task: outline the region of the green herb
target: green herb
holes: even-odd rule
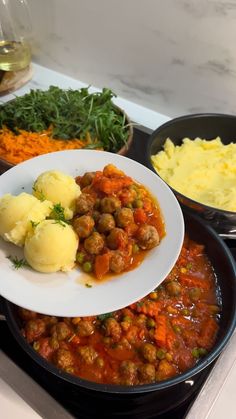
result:
[[[102,321],[108,318],[113,317],[113,313],[109,312],[111,313],[105,313],[97,316],[97,320],[98,319]]]
[[[86,140],[89,132],[91,140],[89,146],[86,142],[86,148],[92,148],[103,147],[104,150],[116,152],[126,144],[129,134],[129,126],[125,115],[112,103],[112,98],[116,96],[110,89],[104,88],[101,92],[89,93],[89,88],[83,88],[79,90],[64,90],[55,86],[51,86],[46,92],[39,89],[33,90],[22,96],[17,97],[13,100],[0,105],[0,126],[4,125],[17,134],[19,129],[23,129],[27,131],[39,132],[52,127],[52,138],[68,140],[76,138]]]
[[[58,204],[54,204],[54,205],[51,212],[50,217],[56,220],[63,221],[61,222],[66,222],[65,215],[65,211],[63,207],[62,208],[61,203],[56,203]]]
[[[87,283],[84,285],[88,288],[92,288],[92,285]]]
[[[7,257],[12,263],[15,269],[18,269],[24,267],[28,267],[29,265],[25,259],[18,259],[18,257],[16,256],[12,256],[11,255],[7,256]]]
[[[37,227],[37,224],[38,226],[40,222],[35,222],[31,220],[30,221],[30,222],[33,228]]]
[[[40,201],[45,201],[46,199],[46,198],[42,191],[38,190],[33,184],[32,190],[36,193],[37,197]]]
[[[55,220],[54,223],[54,224],[58,224],[65,228],[66,227],[66,223],[64,221],[57,219],[59,220]]]

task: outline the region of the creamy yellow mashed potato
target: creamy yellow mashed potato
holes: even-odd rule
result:
[[[45,219],[50,214],[52,206],[52,203],[46,200],[42,202],[35,197],[29,194],[23,192],[17,196],[14,196],[10,194],[6,194],[0,198],[0,236],[5,240],[13,243],[19,246],[23,246],[25,241],[26,236],[32,227],[32,223],[37,223]]]
[[[48,273],[59,271],[69,271],[74,267],[78,245],[78,238],[71,226],[66,223],[60,222],[53,220],[45,220],[36,225],[33,229],[27,236],[25,241],[24,254],[26,260],[32,268],[39,272]]]
[[[184,138],[181,146],[175,146],[169,137],[164,144],[164,150],[151,157],[152,164],[158,174],[175,190],[192,199],[212,207],[230,211],[236,211],[236,143],[231,143],[225,146],[219,137],[210,141],[198,138],[192,140],[188,138]]]
[[[34,184],[33,189],[33,195],[40,199],[45,199],[49,200],[55,204],[61,204],[65,211],[65,215],[66,219],[72,219],[75,208],[76,200],[81,193],[79,185],[77,185],[74,178],[57,170],[53,170],[51,171],[46,171],[39,175]]]

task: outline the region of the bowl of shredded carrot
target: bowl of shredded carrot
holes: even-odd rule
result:
[[[0,174],[17,164],[34,157],[52,152],[73,149],[92,149],[103,150],[123,155],[127,153],[133,138],[133,126],[125,112],[113,103],[112,99],[116,96],[110,89],[104,88],[101,92],[89,93],[89,88],[83,88],[79,90],[65,90],[51,85],[48,90],[44,91],[38,89],[0,105]]]

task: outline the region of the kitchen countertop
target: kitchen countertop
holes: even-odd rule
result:
[[[236,404],[234,396],[234,389],[236,382],[236,334],[234,334],[225,351],[222,353],[187,416],[186,419],[221,419],[224,415],[229,419],[235,418],[235,412]],[[46,89],[51,85],[56,85],[62,88],[76,88],[87,87],[84,83],[36,64],[33,64],[33,77],[28,83],[18,90],[11,94],[1,97],[0,101],[5,102],[13,98],[18,95],[22,95],[26,93],[31,89]],[[40,417],[2,378],[0,374],[0,395],[1,417],[3,419],[22,417],[32,419]],[[163,115],[119,97],[114,100],[116,104],[126,111],[132,121],[150,130],[155,130],[156,128],[170,119],[167,115]],[[91,86],[90,91],[100,91],[96,87]]]

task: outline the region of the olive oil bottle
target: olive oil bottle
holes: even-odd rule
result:
[[[28,43],[24,41],[14,41],[0,40],[0,70],[7,71],[16,71],[21,70],[28,66],[31,60],[31,52],[30,47]]]

